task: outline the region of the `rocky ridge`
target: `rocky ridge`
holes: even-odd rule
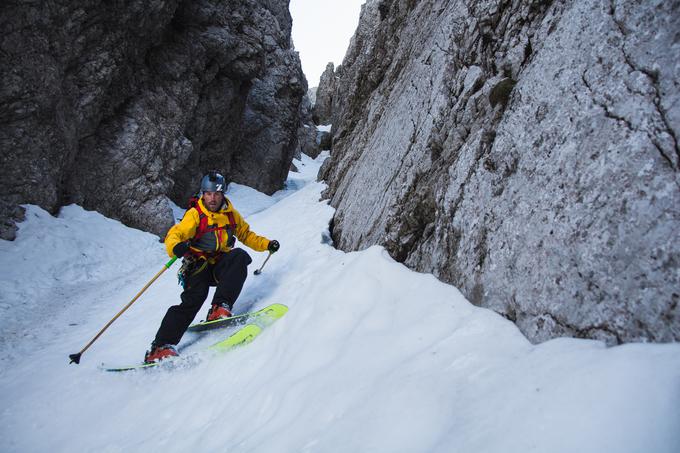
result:
[[[332,226],[333,242],[343,250],[355,250],[382,243],[395,259],[459,287],[472,303],[493,309],[514,321],[533,342],[565,335],[600,339],[610,344],[633,341],[680,341],[680,244],[674,238],[680,237],[680,44],[680,3],[658,1],[380,0],[369,0],[362,10],[361,20],[342,65],[335,72],[335,87],[320,85],[317,93],[331,92],[333,149],[319,176],[330,184],[326,195],[337,210]]]

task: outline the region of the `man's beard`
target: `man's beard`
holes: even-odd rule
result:
[[[207,202],[205,203],[208,209],[213,212],[217,212],[220,209],[224,202],[224,200],[220,200],[222,201]]]

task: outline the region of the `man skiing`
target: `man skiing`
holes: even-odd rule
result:
[[[203,304],[208,294],[210,286],[217,286],[207,318],[208,321],[230,317],[232,308],[241,291],[247,275],[247,267],[252,261],[247,252],[240,248],[234,248],[235,237],[252,250],[275,252],[279,249],[279,243],[251,232],[248,224],[223,194],[226,187],[224,176],[213,171],[202,178],[200,189],[201,195],[193,207],[187,211],[181,221],[170,229],[165,239],[166,248],[169,255],[184,258],[179,274],[184,290],[181,295],[181,303],[169,308],[163,319],[150,349],[145,355],[145,364],[178,355],[175,347]]]

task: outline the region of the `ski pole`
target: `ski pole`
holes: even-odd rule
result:
[[[260,268],[254,271],[254,275],[260,275],[262,271],[262,270],[269,259],[272,255],[272,253],[270,250],[269,254]]]
[[[142,294],[149,287],[154,283],[156,279],[176,261],[177,257],[176,256],[171,259],[165,265],[142,289],[125,307],[112,318],[80,352],[68,356],[71,360],[71,363],[79,364],[81,356],[104,332],[107,328],[131,306]]]

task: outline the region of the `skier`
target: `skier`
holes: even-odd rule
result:
[[[170,229],[165,239],[166,248],[169,255],[184,259],[179,275],[184,290],[181,295],[181,303],[169,308],[163,319],[150,349],[145,355],[145,364],[178,355],[175,347],[203,304],[208,294],[210,286],[217,286],[207,318],[208,321],[230,317],[232,308],[241,291],[247,275],[247,267],[252,261],[247,252],[240,248],[234,248],[235,237],[253,250],[275,252],[279,249],[279,242],[255,234],[224,194],[226,186],[224,176],[212,170],[201,179],[200,196],[186,212],[181,221]]]

